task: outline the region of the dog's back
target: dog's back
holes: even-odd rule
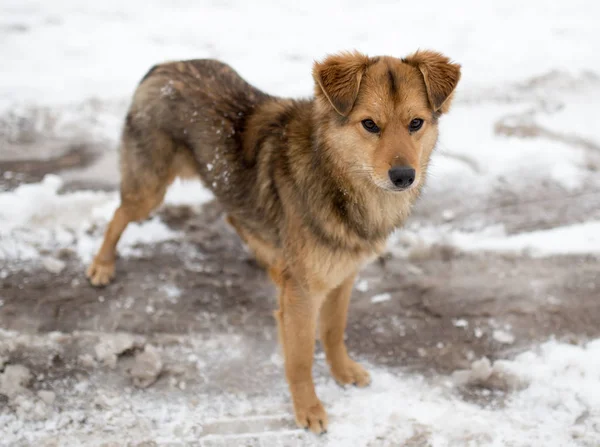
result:
[[[271,97],[247,83],[231,67],[216,60],[194,60],[157,65],[152,68],[141,81],[134,95],[123,132],[121,157],[124,182],[142,178],[148,188],[171,182],[175,176],[199,176],[203,182],[215,195],[223,207],[247,228],[259,232],[273,245],[278,244],[277,225],[273,223],[281,217],[281,205],[277,199],[273,168],[278,163],[273,160],[282,154],[278,153],[288,120],[299,113],[301,102]]]
[[[193,60],[180,62],[167,63],[155,66],[144,76],[134,95],[124,130],[124,137],[133,136],[139,141],[140,137],[148,142],[147,151],[157,150],[152,130],[162,131],[175,142],[182,146],[186,146],[193,154],[196,169],[212,190],[212,182],[221,183],[226,181],[228,172],[233,166],[220,160],[224,157],[231,156],[234,165],[240,159],[243,133],[249,118],[258,107],[270,97],[247,83],[230,66],[215,60]],[[226,166],[228,171],[220,170]]]

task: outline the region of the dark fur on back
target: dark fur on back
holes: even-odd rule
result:
[[[332,249],[359,250],[385,239],[399,222],[383,225],[373,224],[360,194],[346,178],[344,172],[337,172],[331,157],[336,156],[320,136],[330,124],[328,119],[315,113],[314,100],[290,100],[271,97],[248,84],[229,66],[215,60],[196,60],[154,66],[143,79],[127,116],[125,132],[134,135],[138,142],[149,129],[156,128],[168,133],[170,138],[179,143],[178,150],[191,151],[196,168],[205,185],[212,191],[228,213],[236,217],[240,224],[253,232],[258,232],[264,240],[279,247],[281,240],[279,232],[286,216],[285,203],[295,204],[304,224],[321,243]],[[144,157],[155,164],[156,158],[163,158],[165,154],[152,153],[163,150],[155,145],[151,133],[147,133],[148,143]],[[333,220],[347,230],[343,233],[330,231],[325,223]],[[282,200],[282,194],[289,200]]]

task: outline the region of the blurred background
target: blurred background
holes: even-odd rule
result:
[[[323,2],[163,1],[0,0],[0,409],[0,445],[229,445],[600,446],[600,123],[597,111],[600,95],[600,6],[590,1]],[[352,298],[347,336],[350,351],[370,368],[374,385],[364,390],[339,388],[330,377],[320,348],[315,366],[316,387],[330,415],[330,434],[318,439],[295,428],[274,323],[275,290],[229,229],[210,193],[197,182],[175,182],[163,206],[151,219],[129,227],[119,245],[116,283],[100,290],[89,287],[83,273],[118,202],[118,140],[123,119],[136,84],[153,64],[170,60],[214,57],[230,64],[249,82],[273,95],[307,97],[313,94],[312,63],[329,53],[354,49],[373,55],[404,56],[418,49],[437,49],[462,65],[462,77],[451,112],[441,120],[441,133],[426,191],[405,228],[392,237],[386,255],[362,271]]]

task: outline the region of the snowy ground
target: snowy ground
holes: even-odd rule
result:
[[[419,4],[346,2],[243,2],[107,0],[101,2],[4,0],[0,2],[0,330],[0,445],[219,445],[600,446],[600,124],[596,107],[600,98],[600,6],[589,2],[427,2]],[[218,207],[200,184],[174,184],[165,206],[149,221],[129,227],[121,243],[117,283],[99,291],[88,287],[83,272],[118,201],[117,140],[125,109],[138,79],[158,60],[215,56],[232,64],[248,81],[276,95],[311,95],[310,63],[328,52],[354,48],[373,54],[405,55],[419,47],[442,50],[463,65],[463,77],[452,113],[442,120],[441,138],[427,190],[405,230],[394,236],[386,256],[364,270],[357,284],[349,321],[348,343],[355,356],[370,366],[374,383],[367,389],[341,389],[330,379],[320,350],[315,367],[317,390],[330,415],[330,432],[319,439],[294,427],[273,321],[274,289],[224,224]]]

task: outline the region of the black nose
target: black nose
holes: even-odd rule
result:
[[[388,172],[389,177],[392,183],[398,188],[408,188],[414,182],[415,178],[415,169],[407,166],[401,166],[399,167],[392,167]]]

